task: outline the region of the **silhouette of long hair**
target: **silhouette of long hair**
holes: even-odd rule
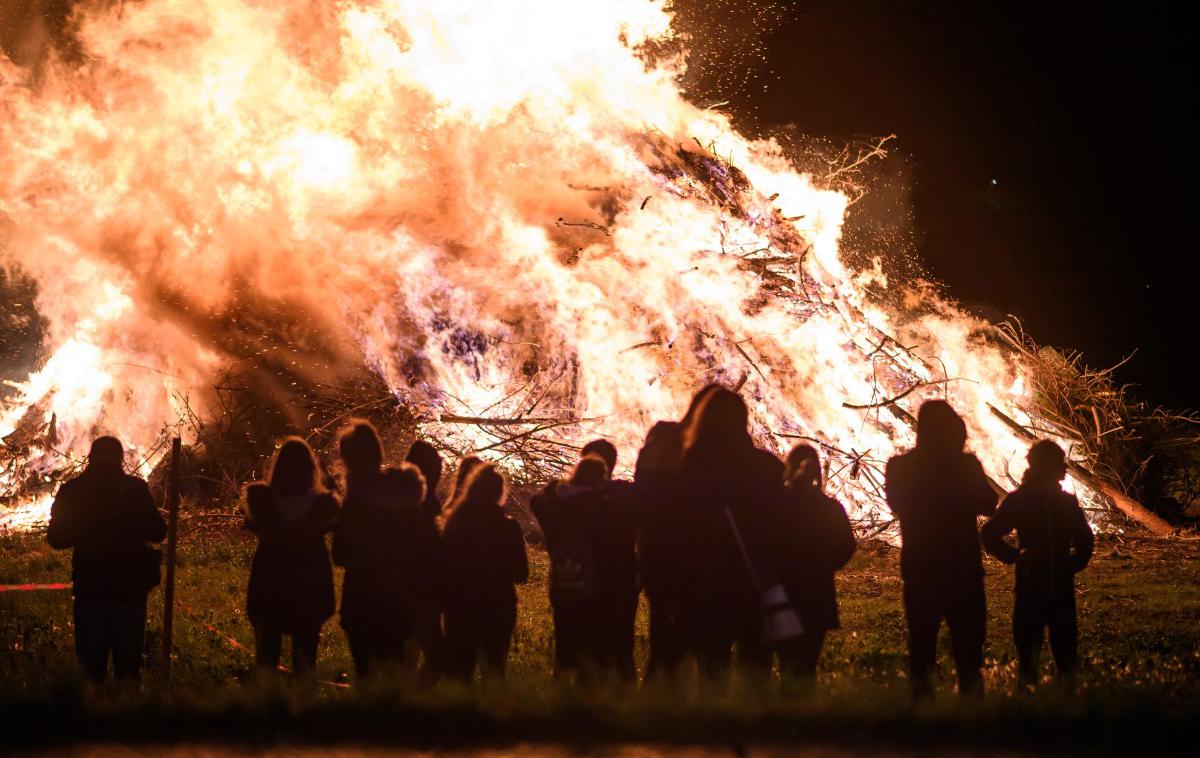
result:
[[[494,466],[475,459],[479,462],[474,465],[460,489],[455,495],[443,518],[443,528],[448,528],[458,519],[468,517],[474,513],[485,512],[489,509],[494,509],[498,512],[506,497],[507,488],[504,478]]]
[[[283,496],[297,496],[318,488],[318,468],[314,452],[305,440],[297,437],[289,437],[284,440],[273,459],[268,483],[272,491]]]
[[[349,476],[376,472],[380,469],[383,459],[383,447],[377,431],[369,421],[353,418],[339,436],[339,453]]]
[[[1022,479],[1022,485],[1047,486],[1053,486],[1060,482],[1067,472],[1066,455],[1060,446],[1050,440],[1040,440],[1032,445],[1027,455],[1029,465]]]
[[[713,383],[704,387],[695,394],[689,403],[684,415],[679,422],[685,441],[691,428],[694,424],[699,410],[702,404],[707,400],[710,395],[718,390],[725,389],[722,385]]]
[[[468,480],[475,469],[484,464],[483,460],[475,456],[465,456],[460,462],[455,475],[455,481],[453,490],[450,496],[451,504],[455,501],[460,499],[466,494],[466,485]]]
[[[617,449],[613,443],[606,439],[600,438],[591,441],[584,445],[581,451],[581,459],[591,456],[598,457],[605,462],[607,471],[607,476],[611,477],[614,473],[618,457],[618,453]]]
[[[650,429],[636,462],[635,478],[651,471],[673,471],[678,469],[683,451],[683,425],[677,422],[659,421]]]
[[[588,455],[581,459],[577,464],[571,476],[570,483],[577,486],[592,487],[602,484],[608,477],[608,469],[607,462],[598,455]]]
[[[406,457],[406,461],[416,466],[421,472],[425,480],[427,489],[432,490],[437,487],[442,475],[443,461],[436,449],[430,443],[417,439],[410,447]]]
[[[929,400],[920,407],[917,420],[917,434],[916,447],[920,451],[937,455],[951,455],[963,452],[967,437],[967,431],[964,421],[947,402],[939,400]]]
[[[707,393],[696,409],[691,423],[685,431],[684,466],[705,461],[713,462],[730,459],[752,446],[748,429],[749,415],[747,406],[739,395],[722,387],[706,388]]]
[[[785,464],[785,482],[792,487],[821,491],[823,485],[821,465],[817,450],[810,445],[802,443],[797,445],[789,452]]]

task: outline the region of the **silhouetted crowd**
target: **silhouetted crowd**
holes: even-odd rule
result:
[[[746,405],[738,394],[714,384],[696,395],[682,420],[655,423],[636,459],[633,482],[613,479],[618,450],[605,439],[587,444],[568,479],[549,483],[530,503],[549,555],[548,593],[553,617],[555,675],[584,685],[604,680],[635,681],[634,630],[640,595],[646,596],[650,624],[646,680],[672,680],[691,659],[704,678],[723,683],[734,667],[747,676],[769,677],[776,664],[789,691],[811,687],[826,635],[840,626],[834,577],[857,549],[850,522],[842,505],[823,491],[821,456],[810,445],[797,445],[783,461],[753,443]],[[245,490],[246,526],[258,539],[247,587],[247,615],[255,630],[256,665],[264,677],[278,670],[284,638],[290,638],[295,675],[310,678],[315,668],[323,625],[338,612],[358,677],[401,676],[427,686],[444,677],[463,682],[503,677],[517,619],[517,585],[529,577],[524,531],[505,511],[507,483],[498,468],[474,456],[460,460],[448,504],[438,499],[443,463],[435,448],[418,440],[398,466],[385,466],[381,440],[370,422],[353,421],[338,439],[345,480],[339,494],[326,490],[316,456],[298,437],[281,441],[266,478]],[[1069,683],[1075,672],[1077,640],[1074,576],[1090,561],[1094,536],[1076,499],[1059,486],[1068,471],[1064,452],[1050,440],[1034,444],[1022,484],[1005,498],[966,448],[966,425],[945,401],[928,401],[918,411],[916,446],[887,463],[885,495],[902,533],[901,569],[913,692],[919,697],[930,695],[939,627],[947,622],[961,695],[981,694],[986,615],[981,547],[1016,569],[1013,629],[1023,688],[1037,685],[1039,656],[1047,628],[1058,676]],[[62,486],[53,505],[47,540],[55,548],[73,548],[76,650],[82,669],[92,681],[103,681],[111,652],[116,677],[137,680],[143,652],[147,594],[159,581],[159,553],[147,545],[164,539],[165,525],[143,480],[124,474],[122,444],[106,436],[95,440],[85,472]],[[334,565],[344,567],[340,609],[335,607]]]

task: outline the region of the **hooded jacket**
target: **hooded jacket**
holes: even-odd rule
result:
[[[435,592],[441,581],[440,540],[435,523],[424,510],[420,490],[413,492],[412,482],[403,482],[404,477],[417,475],[394,469],[385,469],[375,476],[353,480],[349,484],[333,541],[332,558],[337,565],[345,567],[340,623],[347,628],[369,622],[381,614],[411,615],[414,602]]]
[[[146,542],[159,542],[165,537],[166,526],[144,481],[117,470],[108,471],[89,466],[83,473],[61,486],[52,506],[46,541],[56,549],[73,548],[72,563],[73,594],[78,602],[129,602],[144,601],[149,591],[159,583],[160,552],[149,547]]]

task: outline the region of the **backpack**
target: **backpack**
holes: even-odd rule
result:
[[[559,599],[588,597],[595,592],[597,578],[594,552],[590,541],[576,532],[568,532],[559,538],[550,554],[551,563],[550,572],[550,590],[552,597]]]

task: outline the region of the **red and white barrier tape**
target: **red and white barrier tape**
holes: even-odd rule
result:
[[[202,619],[197,612],[177,600],[176,605],[183,614],[207,629],[211,633],[227,642],[233,648],[253,656],[254,651],[234,638]],[[321,684],[341,689],[351,689],[351,684],[326,680],[316,680]],[[292,674],[292,670],[280,663],[278,670],[284,673]]]
[[[26,583],[22,584],[0,584],[0,593],[7,592],[50,591],[67,590],[72,588],[72,583],[49,583],[43,584]]]

